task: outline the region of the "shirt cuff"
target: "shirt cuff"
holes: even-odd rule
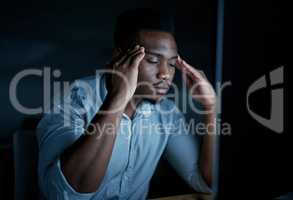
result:
[[[209,187],[203,178],[201,174],[202,173],[199,173],[195,174],[193,178],[191,180],[192,187],[197,191],[199,192],[206,193],[212,193],[212,188]]]
[[[52,183],[58,188],[54,188],[57,190],[52,190],[57,192],[60,193],[55,195],[59,196],[63,196],[62,200],[63,199],[73,199],[80,200],[78,199],[86,200],[90,199],[95,193],[96,192],[90,193],[80,193],[75,190],[68,182],[65,177],[61,169],[61,165],[60,160],[59,158],[54,164],[53,168],[51,169],[53,170],[50,178],[52,181]],[[48,188],[49,190],[51,189],[49,188]]]

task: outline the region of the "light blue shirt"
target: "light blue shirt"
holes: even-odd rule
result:
[[[39,166],[38,170],[39,178],[39,184],[43,195],[49,200],[108,200],[113,199],[126,200],[141,200],[147,198],[150,181],[160,158],[164,153],[167,159],[177,172],[191,187],[200,192],[211,192],[204,181],[200,173],[198,165],[199,151],[198,136],[190,133],[186,126],[183,114],[179,110],[171,100],[167,99],[163,99],[159,103],[153,104],[147,101],[140,103],[132,119],[123,114],[113,149],[111,158],[104,177],[97,191],[90,193],[80,193],[74,190],[67,181],[60,168],[60,155],[65,149],[76,141],[85,131],[92,119],[98,111],[104,100],[107,93],[105,82],[105,75],[97,74],[97,75],[84,78],[75,81],[70,89],[65,93],[65,97],[59,101],[58,98],[50,108],[50,112],[46,112],[37,127],[37,135],[39,147]]]

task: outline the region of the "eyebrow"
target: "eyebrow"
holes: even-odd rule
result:
[[[145,53],[148,54],[153,55],[159,57],[164,57],[162,54],[150,51],[146,50],[145,49]],[[177,59],[178,57],[178,55],[174,56],[173,55],[170,59],[169,57],[169,60],[173,59]]]

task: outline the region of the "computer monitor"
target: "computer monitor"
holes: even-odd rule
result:
[[[216,68],[216,79],[222,84],[229,83],[222,91],[221,104],[221,111],[218,118],[220,124],[228,123],[232,127],[231,135],[219,135],[217,143],[218,149],[216,158],[218,162],[215,166],[215,199],[225,200],[230,199],[290,199],[290,191],[293,191],[293,167],[291,163],[292,141],[288,129],[287,123],[288,105],[285,82],[287,81],[288,69],[285,56],[287,52],[287,39],[285,35],[285,28],[290,25],[285,24],[284,10],[285,5],[279,1],[268,0],[270,1],[218,0],[218,10]],[[281,197],[287,194],[287,197]]]

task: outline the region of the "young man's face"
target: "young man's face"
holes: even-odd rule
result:
[[[138,82],[138,86],[136,90],[135,95],[148,99],[156,101],[160,100],[162,96],[166,94],[174,77],[176,60],[178,56],[177,50],[177,46],[174,38],[172,34],[166,32],[154,31],[140,31],[138,34],[138,44],[145,48],[145,56],[141,62],[139,67]]]

